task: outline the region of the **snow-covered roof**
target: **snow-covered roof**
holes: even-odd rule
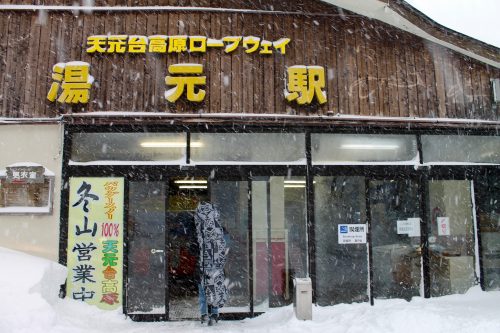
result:
[[[18,162],[9,165],[6,167],[44,167],[41,164],[33,162]],[[54,177],[55,173],[45,167],[44,168],[44,176],[50,177]],[[6,169],[0,169],[0,177],[5,177],[6,175]]]
[[[500,68],[500,49],[459,33],[443,26],[434,21],[402,0],[365,0],[361,1],[343,0],[322,0],[322,1],[364,16],[378,20],[405,31],[448,48],[465,55],[498,68]]]

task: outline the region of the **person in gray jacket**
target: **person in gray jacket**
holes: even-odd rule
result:
[[[202,324],[207,321],[209,326],[218,321],[218,312],[219,308],[223,307],[228,297],[228,292],[225,283],[224,267],[226,260],[226,243],[223,229],[220,223],[220,215],[219,211],[215,205],[209,202],[202,201],[198,205],[194,215],[200,255],[198,262],[200,272],[199,291],[199,300],[201,319]]]

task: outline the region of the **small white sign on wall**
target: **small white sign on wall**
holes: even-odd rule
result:
[[[414,217],[416,218],[408,218],[407,221],[413,225],[412,232],[411,232],[407,234],[411,237],[420,237],[421,233],[420,225],[421,223],[421,219],[418,217]]]
[[[362,244],[366,243],[367,228],[366,224],[338,224],[338,244]]]
[[[420,235],[420,218],[416,217],[418,218],[410,218],[406,220],[398,220],[397,223],[397,233],[400,234],[406,234],[410,237],[419,237]]]
[[[448,236],[451,234],[450,231],[450,224],[449,217],[437,217],[437,221],[438,233],[439,236]]]

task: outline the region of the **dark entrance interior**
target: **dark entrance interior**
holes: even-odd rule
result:
[[[193,213],[199,201],[207,198],[207,181],[199,178],[186,179],[172,178],[167,181],[133,181],[129,183],[129,217],[128,222],[129,250],[127,292],[127,308],[129,314],[152,314],[156,315],[168,313],[168,319],[193,319],[198,317],[197,304],[198,291],[197,282],[197,262],[198,252]]]

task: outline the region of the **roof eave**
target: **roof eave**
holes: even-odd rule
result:
[[[443,46],[497,68],[500,68],[500,48],[488,44],[445,27],[434,21],[404,1],[402,0],[385,0],[384,2],[377,0],[354,1],[350,0],[321,0],[321,1],[370,18],[375,19],[415,35]]]

